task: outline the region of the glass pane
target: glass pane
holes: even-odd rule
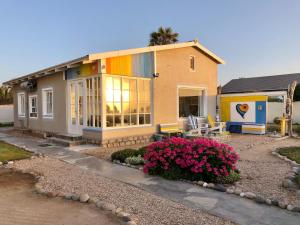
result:
[[[106,89],[108,89],[112,90],[113,88],[113,78],[111,77],[106,77]]]
[[[150,107],[151,109],[150,102],[146,102],[148,103],[145,103],[145,111],[146,113],[150,113]]]
[[[137,125],[137,115],[131,115],[131,125]]]
[[[113,127],[114,125],[113,120],[113,116],[107,116],[106,119],[106,126],[109,127]]]
[[[120,114],[121,112],[121,103],[114,103],[114,113]]]
[[[106,101],[111,102],[113,101],[113,90],[111,89],[106,89]]]
[[[123,113],[128,114],[129,112],[129,103],[123,103]]]
[[[131,125],[130,124],[130,115],[124,115],[124,123],[123,121],[124,125],[125,126]]]
[[[80,82],[78,84],[78,106],[79,120],[79,124],[82,125],[83,125],[83,84],[84,83]]]
[[[139,113],[144,113],[145,111],[145,103],[141,102],[139,102]]]
[[[113,89],[116,90],[120,90],[121,88],[121,79],[119,78],[113,78]]]
[[[129,79],[123,79],[122,82],[122,89],[125,90],[129,90]]]
[[[129,100],[129,91],[127,90],[123,90],[122,93],[123,102],[129,102],[130,98]]]
[[[121,91],[119,90],[114,90],[114,102],[121,102]]]
[[[113,113],[113,103],[107,103],[106,106],[106,113],[111,114]]]
[[[121,115],[115,115],[115,126],[121,126]]]
[[[150,124],[151,123],[150,114],[146,114],[145,117],[145,124]]]
[[[139,125],[145,124],[144,114],[140,114],[139,117]]]

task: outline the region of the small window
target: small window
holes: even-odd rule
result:
[[[18,116],[21,117],[25,117],[25,93],[18,93]]]
[[[43,89],[42,95],[43,103],[43,117],[46,118],[53,118],[53,89],[51,88],[47,89]]]
[[[179,107],[179,117],[181,118],[185,118],[191,115],[196,116],[203,116],[204,114],[204,106],[205,108],[204,102],[204,98],[205,94],[204,90],[191,88],[179,88],[178,95],[179,93],[179,103],[178,101]]]
[[[194,56],[190,56],[190,68],[193,72],[195,69],[195,57]]]
[[[37,96],[29,96],[29,117],[32,118],[36,118],[38,117],[37,104]]]

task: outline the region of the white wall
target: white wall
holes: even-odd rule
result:
[[[0,105],[0,123],[9,123],[14,121],[14,118],[13,105]]]
[[[272,102],[268,102],[267,123],[268,122],[272,124],[275,117],[282,117],[283,113],[285,113],[285,103]],[[294,102],[293,105],[293,118],[292,118],[294,123],[300,123],[300,102]]]

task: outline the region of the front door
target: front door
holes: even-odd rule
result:
[[[75,81],[69,81],[68,88],[68,100],[69,98],[68,105],[68,110],[69,114],[68,119],[69,129],[69,133],[76,134],[82,134],[82,130],[85,125],[86,121],[85,120],[85,107],[84,88],[84,82],[81,80],[77,80]]]

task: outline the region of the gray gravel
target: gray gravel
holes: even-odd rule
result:
[[[291,146],[300,146],[300,139],[287,139],[279,141],[274,141],[274,139],[265,136],[251,135],[232,135],[231,140],[227,143],[233,146],[240,156],[238,166],[241,171],[241,180],[239,181],[237,186],[245,192],[252,192],[266,198],[272,199],[274,198],[286,204],[290,204],[300,206],[300,195],[297,195],[295,191],[288,190],[281,185],[292,169],[292,166],[287,162],[281,159],[276,156],[272,155],[272,150],[280,147]]]
[[[231,224],[235,223],[222,219],[199,210],[191,209],[183,205],[159,197],[129,185],[102,177],[89,171],[83,170],[77,167],[52,158],[40,158],[29,160],[22,160],[15,163],[13,167],[30,172],[31,171],[41,174],[46,178],[40,181],[41,187],[48,191],[54,192],[60,195],[65,195],[69,193],[74,193],[77,198],[82,193],[86,193],[92,198],[97,198],[102,201],[111,203],[131,214],[137,223],[141,225],[184,225]]]

